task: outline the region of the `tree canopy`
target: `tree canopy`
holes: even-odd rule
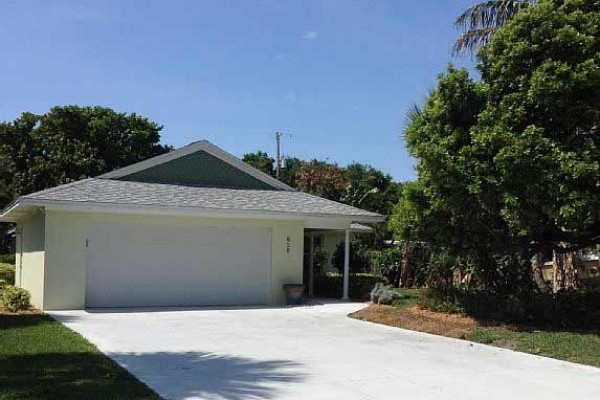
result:
[[[528,254],[539,251],[546,246],[565,252],[600,243],[600,137],[597,132],[600,121],[600,50],[599,44],[600,4],[591,0],[541,0],[522,10],[499,28],[477,55],[481,80],[472,79],[466,70],[457,70],[451,67],[442,75],[422,108],[411,112],[405,132],[408,151],[417,159],[418,182],[405,185],[392,219],[397,235],[408,240],[423,240],[452,252],[459,257],[473,257],[480,265],[495,264],[494,257],[518,250]]]
[[[393,220],[399,237],[406,240],[422,240],[449,249],[457,256],[467,256],[488,259],[493,247],[506,243],[507,237],[504,223],[497,216],[496,199],[484,191],[480,193],[476,191],[478,168],[477,155],[473,150],[472,129],[477,122],[477,116],[485,108],[486,96],[484,85],[470,78],[466,70],[457,70],[450,67],[446,74],[440,75],[436,89],[432,91],[422,110],[414,115],[405,130],[407,147],[410,154],[417,159],[418,182],[404,185],[400,202],[396,208]]]
[[[479,68],[488,93],[486,107],[479,117],[478,125],[473,132],[476,153],[488,156],[478,167],[479,191],[495,186],[502,203],[501,214],[513,233],[527,242],[566,242],[579,246],[597,243],[600,238],[600,138],[598,130],[600,123],[600,4],[592,0],[543,0],[519,14],[494,36],[490,44],[481,50]]]
[[[88,107],[67,106],[52,108],[48,113],[41,115],[26,112],[13,121],[0,123],[0,208],[18,196],[80,179],[97,175],[170,151],[170,147],[159,144],[162,127],[144,117],[134,114],[119,113],[105,107]]]
[[[275,160],[266,153],[261,151],[257,151],[256,153],[248,153],[243,155],[242,160],[243,161],[257,169],[269,175],[274,176],[274,165]]]
[[[302,162],[301,167],[296,179],[298,189],[304,192],[333,200],[340,200],[346,188],[346,182],[342,171],[337,165],[324,162],[320,162],[316,160],[308,162]]]
[[[369,165],[354,162],[345,167],[341,167],[336,164],[318,160],[306,161],[293,157],[285,159],[285,167],[281,169],[279,179],[290,186],[305,192],[385,215],[391,214],[400,194],[400,184],[394,181],[391,176]],[[275,177],[275,172],[273,168],[274,159],[261,150],[254,153],[243,154],[242,160],[265,173]]]

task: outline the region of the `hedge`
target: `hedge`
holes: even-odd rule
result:
[[[368,300],[370,297],[370,293],[377,283],[386,283],[385,279],[380,276],[369,274],[351,274],[349,281],[349,295],[352,299],[359,300]],[[341,298],[343,294],[343,277],[340,275],[316,275],[314,278],[314,294],[319,297],[324,297]]]
[[[535,292],[512,295],[500,295],[483,290],[458,288],[446,289],[429,288],[422,291],[419,303],[423,308],[446,312],[462,312],[480,318],[519,323],[523,323],[555,329],[585,329],[600,330],[600,291],[561,291],[557,293],[539,293]]]

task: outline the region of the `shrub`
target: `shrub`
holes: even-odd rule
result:
[[[313,263],[315,271],[313,271],[317,274],[321,274],[323,271],[323,266],[327,263],[329,256],[326,250],[322,247],[316,247],[314,248],[313,257]]]
[[[15,254],[0,254],[0,264],[5,263],[14,265],[15,263]]]
[[[30,302],[30,294],[26,289],[10,286],[5,287],[2,294],[2,299],[4,308],[10,312],[15,312],[27,310],[31,307]]]
[[[373,303],[377,303],[379,298],[380,293],[381,293],[384,286],[384,284],[380,282],[381,283],[377,283],[373,288],[370,293],[370,299]]]
[[[449,293],[442,289],[436,288],[429,288],[427,289],[422,289],[419,293],[419,297],[417,303],[420,307],[428,310],[453,314],[461,314],[465,312],[462,306],[458,303],[457,299],[453,298]]]
[[[376,275],[366,274],[358,274],[350,276],[349,287],[349,294],[351,298],[359,300],[365,300],[369,299],[370,293],[374,286],[380,282],[385,282],[384,278]],[[343,294],[343,277],[340,275],[316,275],[314,278],[314,291],[315,295],[323,297],[330,297],[341,298]]]
[[[377,266],[377,271],[384,276],[385,276],[388,282],[395,284],[400,281],[400,268],[402,260],[402,252],[398,245],[384,249],[371,251],[371,255]]]
[[[418,304],[425,309],[444,312],[464,312],[475,317],[509,322],[530,324],[550,328],[581,329],[600,329],[600,291],[562,291],[555,293],[522,292],[509,295],[501,294],[481,289],[469,289],[458,287],[453,288],[429,288],[421,291]]]
[[[378,304],[384,304],[388,305],[401,298],[400,294],[391,286],[387,286],[380,282],[376,284],[374,288],[371,290],[370,297],[372,302]]]
[[[369,271],[370,265],[370,251],[367,247],[356,241],[350,243],[350,272],[353,274]],[[345,245],[344,242],[340,242],[336,247],[336,249],[332,257],[332,264],[341,274],[344,269]]]
[[[15,269],[14,265],[9,264],[5,263],[0,263],[0,280],[2,280],[9,284],[14,284],[15,280]]]

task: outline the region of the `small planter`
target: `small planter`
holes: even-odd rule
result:
[[[283,287],[286,299],[287,306],[301,305],[303,301],[304,288],[304,284],[284,284]]]

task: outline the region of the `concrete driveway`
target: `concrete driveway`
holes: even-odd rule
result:
[[[342,303],[284,309],[253,309],[138,310],[91,312],[81,311],[51,312],[52,316],[81,334],[166,399],[402,399],[475,399],[479,400],[506,399],[600,399],[600,369],[424,334],[354,320],[346,316],[364,305],[354,303]]]

